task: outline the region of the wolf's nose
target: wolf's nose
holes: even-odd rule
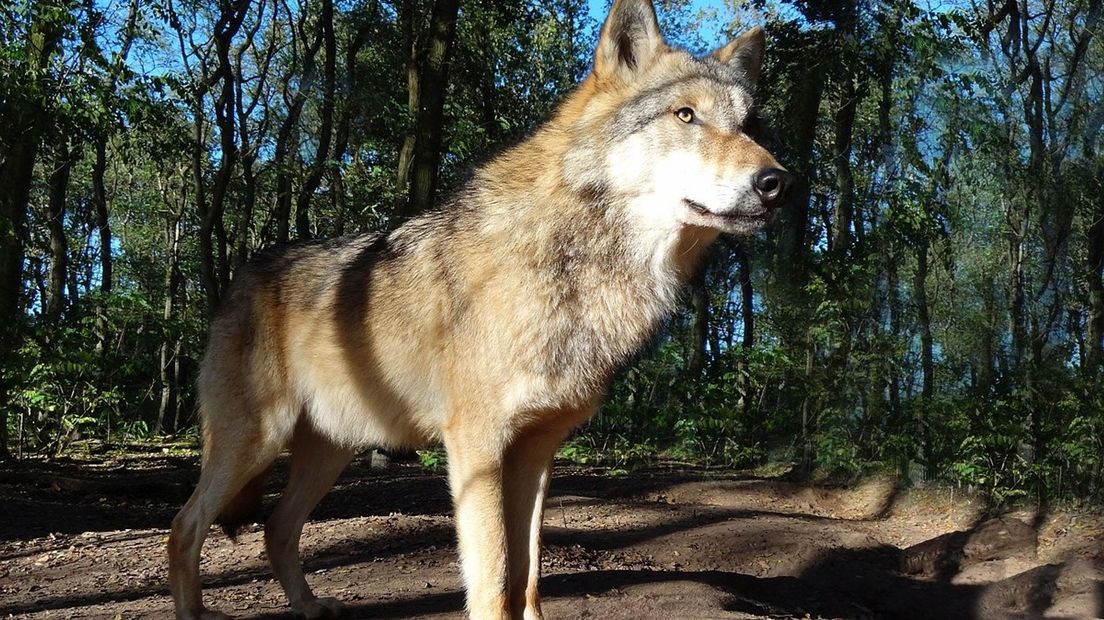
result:
[[[774,168],[763,168],[752,177],[753,185],[762,202],[765,207],[772,207],[784,197],[793,180],[793,176],[785,170]]]

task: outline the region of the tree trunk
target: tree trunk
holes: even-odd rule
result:
[[[0,106],[0,125],[10,138],[6,149],[0,151],[0,325],[0,365],[6,365],[21,345],[21,325],[23,321],[22,296],[28,204],[40,136],[49,119],[46,112],[48,95],[39,77],[57,49],[63,31],[61,22],[47,12],[46,18],[38,10],[32,10],[30,32],[26,45],[26,66],[21,84],[22,96],[18,105]],[[11,458],[7,443],[8,386],[0,372],[0,460]]]
[[[986,274],[982,279],[983,290],[982,295],[985,321],[978,354],[978,370],[974,388],[975,392],[978,397],[984,398],[988,396],[993,386],[995,374],[995,352],[994,339],[997,322],[997,306],[994,291],[995,283],[991,275]]]
[[[258,176],[254,167],[258,157],[259,143],[263,141],[268,128],[271,111],[267,97],[266,84],[273,59],[277,52],[277,46],[269,45],[267,49],[257,55],[256,65],[258,73],[248,77],[243,70],[243,58],[249,50],[255,49],[254,40],[264,20],[264,5],[260,5],[256,23],[248,30],[243,42],[236,48],[234,61],[235,109],[240,140],[240,154],[242,173],[242,183],[240,208],[236,222],[230,269],[235,272],[248,259],[253,220],[257,201]],[[258,136],[251,136],[250,121],[263,98],[265,103],[261,107],[261,117],[256,123]],[[280,29],[278,8],[274,8],[271,23],[273,34]],[[246,95],[245,86],[252,83],[253,98],[249,100]]]
[[[248,260],[250,231],[256,207],[257,185],[257,175],[254,169],[256,157],[255,151],[242,155],[242,175],[243,179],[241,203],[232,257],[230,261],[231,269],[235,271]]]
[[[290,170],[293,147],[298,141],[295,125],[301,112],[302,105],[300,104],[288,110],[288,115],[285,119],[278,134],[274,155],[273,164],[276,171],[276,200],[274,212],[274,217],[276,228],[275,239],[277,243],[286,243],[290,238],[290,226],[292,206],[292,175]]]
[[[928,475],[933,474],[935,465],[930,430],[929,412],[934,394],[934,373],[933,340],[927,289],[929,241],[925,237],[919,244],[917,251],[917,265],[914,283],[914,291],[918,322],[920,327],[922,384],[921,399],[918,410],[918,422],[923,457]]]
[[[415,137],[411,162],[409,199],[399,216],[408,218],[429,208],[433,201],[436,190],[443,137],[443,112],[448,80],[448,63],[454,39],[460,0],[436,0],[431,16],[425,58],[418,70],[418,108],[415,126]]]
[[[93,198],[100,249],[100,292],[106,295],[111,292],[113,283],[112,232],[110,226],[105,180],[106,164],[106,147],[109,135],[115,132],[114,126],[105,124],[93,139],[95,156],[92,166],[91,175]],[[105,91],[114,93],[119,74],[125,66],[134,39],[137,33],[137,23],[139,15],[139,0],[131,0],[123,31],[123,38],[114,60],[114,66],[109,76]]]
[[[416,138],[416,124],[420,107],[420,93],[419,68],[422,56],[416,22],[420,19],[413,0],[403,0],[400,5],[399,19],[403,33],[403,41],[407,54],[405,72],[407,87],[407,117],[408,127],[399,151],[396,174],[395,197],[395,215],[407,212],[409,199],[408,190],[410,171]]]
[[[481,69],[477,86],[479,94],[479,111],[488,143],[495,144],[501,140],[497,114],[496,97],[497,87],[496,64],[489,48],[485,47],[479,50],[479,56],[476,61]],[[477,26],[480,36],[485,40],[490,40],[489,28],[487,23],[480,21]]]
[[[1096,163],[1095,167],[1097,180],[1094,196],[1088,216],[1090,223],[1087,233],[1086,275],[1088,292],[1088,306],[1086,350],[1084,368],[1093,378],[1100,379],[1100,371],[1104,366],[1104,179],[1104,163]],[[1089,132],[1083,142],[1084,157],[1090,162],[1097,161],[1096,140],[1100,127],[1099,125]],[[1103,112],[1098,123],[1104,124]]]
[[[1024,206],[1022,212],[1016,212],[1017,207],[1010,205],[1008,209],[1007,235],[1009,266],[1009,329],[1011,336],[1011,354],[1010,365],[1014,375],[1022,371],[1027,342],[1026,307],[1025,243],[1028,232],[1029,219],[1028,206]]]
[[[198,242],[200,258],[200,283],[207,295],[207,315],[212,318],[218,305],[218,282],[213,255],[212,232],[204,223],[209,217],[210,206],[207,202],[204,168],[204,161],[206,154],[204,143],[205,126],[201,100],[193,101],[193,142],[191,146],[191,173],[197,211],[201,224]],[[202,94],[196,93],[197,99],[202,98]]]
[[[318,143],[315,158],[301,187],[296,207],[296,229],[299,239],[309,239],[311,235],[309,217],[309,208],[312,197],[319,186],[326,167],[330,151],[334,125],[334,99],[336,83],[336,44],[334,32],[333,4],[332,0],[321,0],[322,7],[319,27],[324,49],[323,74],[323,96]]]
[[[752,270],[750,257],[742,242],[733,244],[733,251],[738,262],[737,273],[741,291],[741,321],[742,333],[741,346],[745,355],[738,357],[740,361],[737,370],[738,392],[740,396],[740,406],[745,415],[749,414],[751,410],[753,397],[752,391],[753,387],[748,366],[748,354],[755,344],[754,290],[751,275]]]
[[[213,317],[218,307],[222,290],[229,279],[226,235],[224,225],[224,210],[229,187],[238,162],[238,154],[235,115],[236,108],[235,97],[237,92],[230,56],[230,50],[233,39],[240,28],[249,6],[249,0],[236,0],[232,3],[224,4],[214,30],[214,40],[218,64],[213,77],[222,84],[214,108],[220,140],[220,164],[213,183],[210,203],[201,215],[200,230],[200,241],[202,280],[207,296],[208,317]]]
[[[95,152],[95,158],[92,166],[91,177],[93,189],[93,199],[96,215],[96,225],[99,237],[100,253],[100,289],[102,293],[107,294],[112,290],[113,280],[112,234],[110,225],[105,183],[106,159],[106,138],[101,136],[96,138],[94,146]]]
[[[751,276],[752,271],[750,257],[742,244],[736,244],[736,255],[738,262],[738,274],[741,290],[741,313],[743,334],[741,344],[746,350],[755,346],[755,339],[754,292]]]
[[[707,343],[709,328],[709,298],[706,285],[706,272],[704,268],[693,280],[691,287],[692,322],[690,333],[690,352],[687,364],[687,372],[692,377],[699,377],[705,366],[707,354]]]
[[[181,430],[181,413],[185,408],[184,398],[181,397],[182,375],[182,354],[183,338],[177,338],[175,342],[172,355],[173,363],[172,372],[170,380],[175,396],[172,402],[172,407],[165,415],[171,414],[171,424],[167,424],[167,432],[175,434]],[[186,406],[194,407],[194,403],[190,403]]]
[[[161,394],[157,420],[152,433],[156,436],[166,431],[175,432],[176,428],[168,428],[168,421],[175,421],[175,412],[177,407],[178,391],[173,370],[177,364],[176,357],[179,353],[180,339],[173,329],[174,337],[162,339],[159,355]],[[166,225],[166,242],[168,263],[165,274],[165,299],[163,305],[163,322],[167,326],[174,317],[182,275],[179,269],[179,249],[181,236],[180,217],[173,217]]]
[[[889,29],[887,50],[878,67],[879,98],[878,103],[878,122],[881,153],[879,166],[884,179],[890,179],[895,172],[895,139],[891,116],[893,105],[893,82],[898,52],[894,46],[903,20],[900,12],[896,15],[895,25]],[[901,315],[898,262],[898,253],[895,241],[889,240],[882,248],[883,263],[885,267],[886,297],[875,300],[875,308],[884,302],[889,321],[890,338],[901,338]],[[900,380],[897,364],[887,363],[886,389],[888,393],[887,402],[890,424],[895,424],[899,421],[900,405]],[[891,196],[887,208],[894,209]],[[896,431],[901,432],[904,427],[896,427]],[[887,190],[887,195],[893,194]]]
[[[15,143],[0,162],[0,321],[5,326],[0,331],[0,365],[7,366],[14,358],[22,343],[23,310],[21,300],[22,295],[28,200],[38,142],[40,126],[30,110],[17,112],[17,116],[30,116],[21,125],[23,131],[14,131]],[[5,380],[7,373],[0,372],[0,461],[11,459],[7,438],[7,425],[9,406],[9,386]]]
[[[343,96],[337,99],[342,103],[336,124],[332,160],[332,164],[329,168],[332,202],[336,216],[334,235],[340,236],[345,234],[347,216],[345,203],[346,199],[342,165],[348,150],[352,118],[360,113],[359,99],[354,95],[358,84],[357,59],[360,51],[368,41],[371,31],[367,26],[362,26],[346,47],[345,67],[346,73]],[[376,2],[373,6],[372,16],[366,23],[374,23],[380,5]]]
[[[50,266],[46,297],[43,309],[45,317],[51,321],[57,321],[65,307],[65,291],[68,274],[68,256],[69,248],[65,225],[67,193],[72,162],[67,137],[61,136],[56,146],[48,182],[47,224],[50,240]]]
[[[800,469],[807,473],[812,471],[816,460],[816,447],[813,441],[813,427],[814,422],[812,410],[812,401],[809,393],[807,390],[802,400],[801,411],[802,421],[800,442],[802,446]],[[807,341],[804,374],[807,384],[811,379],[814,369],[814,362],[816,354],[816,347],[814,343]]]
[[[1088,232],[1087,274],[1089,294],[1088,338],[1086,343],[1087,355],[1087,365],[1090,371],[1098,371],[1104,364],[1104,196],[1097,192],[1094,202],[1094,210],[1091,216],[1091,223]]]
[[[303,37],[303,54],[300,59],[296,54],[294,45],[290,63],[282,78],[284,103],[287,107],[287,112],[278,132],[272,163],[276,173],[276,201],[274,217],[276,228],[276,243],[284,243],[289,240],[293,200],[293,167],[296,163],[299,143],[298,125],[307,97],[307,88],[297,88],[292,95],[290,85],[294,76],[299,75],[301,84],[309,84],[315,74],[315,59],[322,44],[321,29],[310,41],[305,38],[306,11],[299,16],[298,22],[290,20],[289,27],[296,36]]]
[[[886,257],[886,276],[887,298],[890,331],[892,337],[899,338],[903,335],[902,331],[900,291],[897,251],[891,248]],[[892,418],[895,422],[901,410],[900,401],[900,379],[896,364],[890,364],[888,387],[888,395],[889,407]],[[897,428],[898,432],[905,429]]]
[[[850,159],[852,148],[852,140],[855,115],[859,98],[855,86],[855,77],[849,69],[845,73],[841,89],[839,106],[835,116],[835,128],[833,150],[836,173],[836,187],[833,244],[831,250],[838,257],[846,257],[852,242],[852,221],[854,213],[854,184]]]
[[[811,194],[810,182],[815,169],[812,159],[820,105],[824,86],[824,72],[818,69],[794,76],[793,95],[786,102],[781,131],[791,138],[787,141],[792,145],[792,154],[787,163],[797,178],[792,196],[781,209],[775,231],[775,244],[773,260],[774,283],[781,294],[780,305],[792,307],[799,313],[802,290],[808,281],[809,259],[809,241],[808,236]],[[782,336],[792,346],[801,347],[805,337],[795,330]]]

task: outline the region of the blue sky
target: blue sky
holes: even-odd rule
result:
[[[613,0],[588,0],[589,9],[592,16],[598,19],[603,18]],[[714,8],[724,10],[726,3],[722,0],[691,0],[690,5],[696,9],[710,9]]]
[[[727,37],[721,30],[728,26],[735,14],[730,2],[723,0],[689,0],[687,14],[692,17],[699,15],[704,15],[703,23],[704,27],[694,33],[686,33],[700,35],[703,43],[710,48],[715,47],[727,42]],[[588,9],[591,17],[600,23],[605,17],[613,0],[588,0]],[[677,41],[679,34],[667,32],[668,38],[685,45],[694,45],[689,41]],[[663,20],[662,0],[653,0]]]

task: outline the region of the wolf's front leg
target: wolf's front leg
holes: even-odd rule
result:
[[[475,620],[509,620],[507,556],[502,492],[503,464],[502,448],[493,439],[467,429],[445,432],[444,440],[448,456],[449,483],[453,500],[462,571],[465,586],[468,614]]]
[[[514,618],[520,620],[541,620],[542,616],[538,589],[541,560],[540,533],[543,520],[544,500],[550,478],[553,455],[566,435],[566,430],[541,430],[524,433],[516,439],[507,451],[504,470],[505,509],[508,546],[510,597],[510,606]]]

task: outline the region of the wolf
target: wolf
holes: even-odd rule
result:
[[[265,526],[266,555],[295,612],[309,618],[341,614],[340,601],[314,596],[304,577],[297,550],[304,522],[358,449],[370,446],[414,446],[444,442],[468,615],[481,619],[538,619],[542,511],[554,453],[571,430],[592,416],[617,370],[647,344],[720,233],[750,234],[761,228],[781,202],[793,178],[748,133],[765,44],[763,30],[754,28],[702,59],[670,46],[662,36],[651,0],[617,0],[603,24],[590,73],[532,136],[476,169],[470,181],[436,209],[407,221],[392,232],[292,245],[262,253],[239,274],[212,324],[198,382],[203,448],[201,474],[193,494],[173,521],[168,544],[169,578],[178,619],[226,618],[202,605],[199,565],[202,544],[214,521],[232,529],[260,502],[261,476],[283,449],[290,452],[288,485]]]

